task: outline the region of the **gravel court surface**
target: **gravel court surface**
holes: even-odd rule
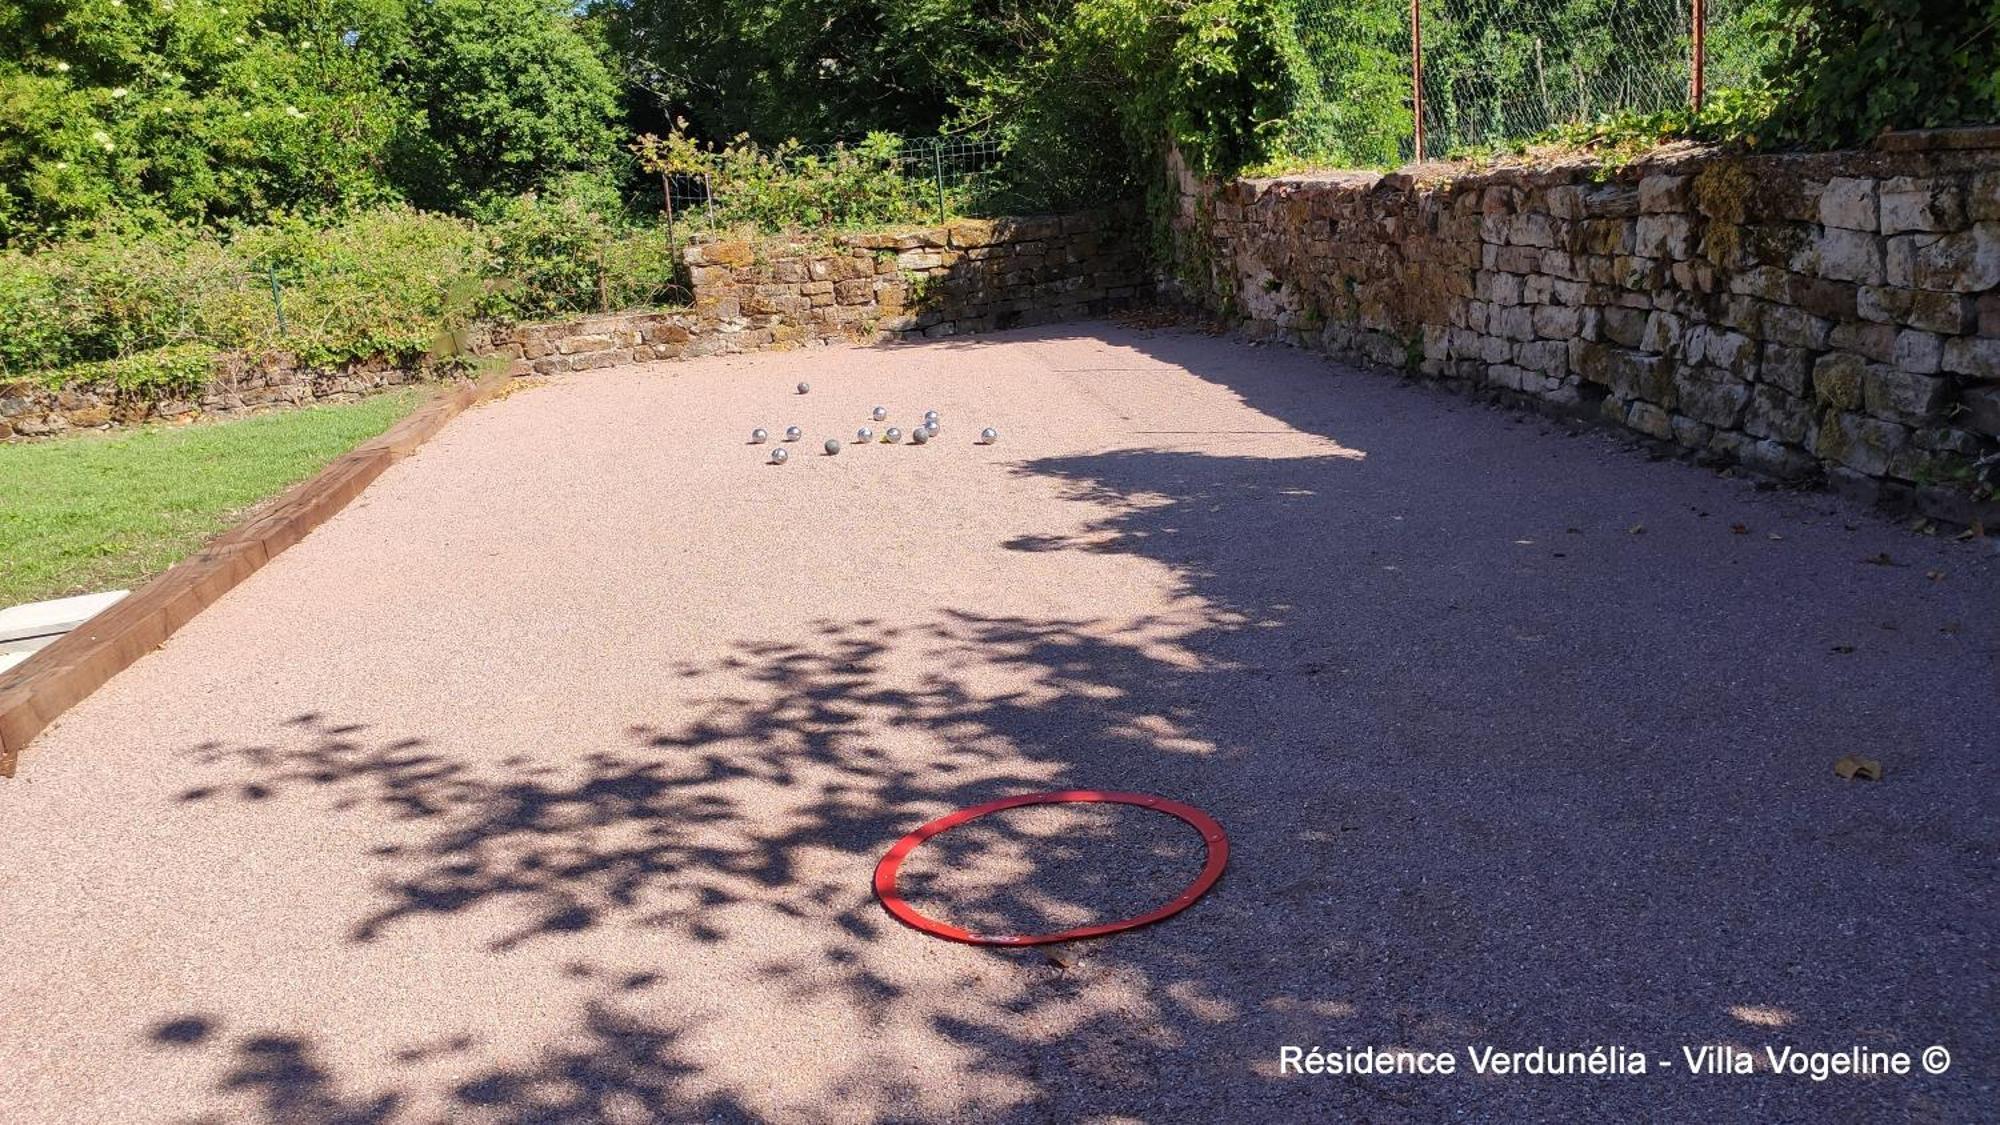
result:
[[[1819,497],[1775,493],[1316,356],[1182,333],[1085,325],[910,346],[768,354],[573,375],[473,411],[37,740],[0,796],[9,849],[0,884],[10,954],[0,972],[0,1105],[20,1121],[208,1120],[1089,1119],[1977,1119],[1995,1100],[1995,724],[2000,702],[2000,575],[1986,547],[1917,536]],[[1078,786],[1153,791],[1203,807],[1231,833],[1232,867],[1209,896],[1169,922],[1057,955],[953,946],[901,928],[871,899],[869,873],[895,838],[950,809],[1014,793]],[[1312,1078],[1277,1074],[1280,1046],[1466,1049],[1626,1045],[1675,1064],[1643,1078]],[[1937,1079],[1690,1077],[1680,1046],[1951,1048],[1956,1065]],[[819,453],[881,402],[905,430],[929,407],[945,415],[938,444]],[[1830,763],[1847,751],[1883,759],[1884,783],[1838,783]],[[747,435],[796,422],[807,434],[780,468]],[[1036,909],[1094,911],[1074,883],[1055,883]]]

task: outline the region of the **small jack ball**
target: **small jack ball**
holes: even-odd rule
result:
[[[929,442],[930,434],[928,428],[920,426],[914,429],[911,436],[913,443],[921,445]]]
[[[998,431],[991,426],[982,430],[980,436],[982,444],[992,444],[996,442],[999,436]]]
[[[768,432],[762,428],[754,428],[751,434],[751,443],[756,444],[761,444],[768,440],[769,436]]]
[[[888,416],[888,412],[885,407],[879,405],[873,408],[871,415],[874,420],[879,421],[885,420]]]
[[[855,441],[864,443],[872,441],[875,435],[872,429],[867,427],[861,427],[856,432]]]
[[[837,454],[842,450],[842,444],[838,439],[832,438],[827,438],[824,444],[825,453],[830,456]]]
[[[794,441],[799,441],[802,437],[802,429],[795,425],[787,427],[785,434],[785,440],[789,442]]]
[[[772,449],[770,457],[771,463],[781,465],[787,462],[789,458],[789,451],[782,447]]]
[[[938,412],[934,410],[925,411],[924,418],[925,423],[933,425],[940,421],[940,416]]]
[[[902,437],[902,433],[900,429],[895,427],[890,427],[884,431],[883,438],[884,443],[899,443]]]
[[[804,395],[810,392],[810,384],[803,381],[797,384],[797,394]]]

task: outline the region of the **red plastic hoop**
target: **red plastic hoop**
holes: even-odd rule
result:
[[[874,875],[874,891],[887,910],[900,921],[924,933],[970,945],[1027,946],[1091,938],[1151,925],[1182,911],[1209,890],[1219,878],[1228,860],[1229,846],[1222,826],[1204,812],[1184,804],[1143,793],[1085,790],[1071,790],[1009,797],[959,810],[924,825],[901,839],[881,858]],[[1043,934],[979,934],[929,918],[915,909],[897,893],[896,880],[901,864],[924,841],[979,817],[998,811],[1029,805],[1062,803],[1111,803],[1132,805],[1172,815],[1193,827],[1203,836],[1206,853],[1205,865],[1194,881],[1177,897],[1152,912],[1129,919]]]

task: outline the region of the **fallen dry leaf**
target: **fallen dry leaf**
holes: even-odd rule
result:
[[[1628,534],[1637,535],[1644,533],[1645,529],[1644,524],[1633,524],[1628,530]]]
[[[1879,761],[1855,755],[1846,755],[1837,760],[1834,766],[1834,771],[1838,777],[1847,780],[1860,779],[1878,781],[1882,779],[1883,771]]]
[[[1739,522],[1730,525],[1730,530],[1735,534],[1741,535],[1748,534],[1750,529],[1747,525]]]
[[[1943,580],[1946,576],[1945,572],[1933,569],[1926,572],[1926,576],[1934,582]]]
[[[1837,654],[1850,654],[1855,651],[1854,645],[1840,644],[1831,646],[1831,651]]]
[[[1767,533],[1767,539],[1771,541],[1784,541],[1784,536],[1777,533]]]

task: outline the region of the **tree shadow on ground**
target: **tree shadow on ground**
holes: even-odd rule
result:
[[[1080,534],[1018,536],[1008,550],[1132,554],[1163,570],[1186,599],[1154,619],[1035,619],[947,609],[914,624],[822,620],[804,640],[743,643],[725,660],[674,670],[684,684],[718,686],[686,717],[631,726],[618,748],[482,765],[412,737],[372,741],[316,715],[282,748],[207,747],[209,762],[246,780],[189,791],[187,799],[314,799],[389,816],[412,831],[373,855],[380,904],[349,935],[360,944],[494,910],[513,921],[488,946],[499,957],[629,926],[656,931],[677,957],[730,949],[755,924],[815,935],[742,986],[767,1019],[827,1002],[949,1058],[961,1084],[949,1101],[874,1061],[821,1076],[806,1117],[1069,1119],[1106,1111],[1169,1119],[1265,1111],[1330,1116],[1562,1116],[1586,1098],[1608,1115],[1647,1116],[1663,1098],[1740,1105],[1729,1090],[1619,1078],[1490,1083],[1383,1077],[1307,1085],[1274,1073],[1281,1045],[1558,1048],[1624,1043],[1679,1061],[1680,1044],[1867,1041],[1893,1049],[1991,1039],[1994,1005],[1972,1002],[1991,871],[1990,780],[1966,706],[1990,689],[1992,660],[1944,662],[1934,637],[1894,637],[1867,661],[1841,663],[1830,650],[1881,606],[1929,621],[1938,605],[1852,580],[1844,556],[1761,557],[1689,508],[1640,494],[1653,467],[1521,442],[1504,417],[1430,430],[1444,413],[1365,382],[1329,397],[1299,356],[1254,363],[1217,340],[1107,334],[1134,366],[1171,361],[1288,428],[1366,452],[1365,460],[1288,447],[1221,454],[1164,443],[1018,464],[1095,514]],[[966,953],[962,989],[919,989],[910,941],[868,895],[868,871],[895,838],[946,810],[1020,792],[1069,786],[1153,791],[1201,805],[1230,830],[1236,861],[1218,889],[1173,923],[1108,941],[1065,966],[1021,953]],[[452,1086],[445,1101],[470,1116],[511,1121],[770,1116],[773,1103],[687,1041],[691,1028],[640,988],[583,1006],[575,1033],[531,1064],[497,1068]],[[220,1093],[254,1091],[265,1118],[340,1121],[393,1117],[409,1090],[339,1095],[308,1037],[259,1029],[235,1040]],[[1970,1078],[1925,1083],[1759,1087],[1764,1115],[1937,1113],[1972,1103]],[[1828,783],[1827,763],[1856,740],[1920,747],[1928,767],[1900,790],[1861,791]],[[966,888],[962,909],[1057,914],[1089,903],[1012,900],[998,887]],[[1884,662],[1916,664],[1939,707],[1914,710]],[[890,655],[921,653],[921,674],[892,674]]]

